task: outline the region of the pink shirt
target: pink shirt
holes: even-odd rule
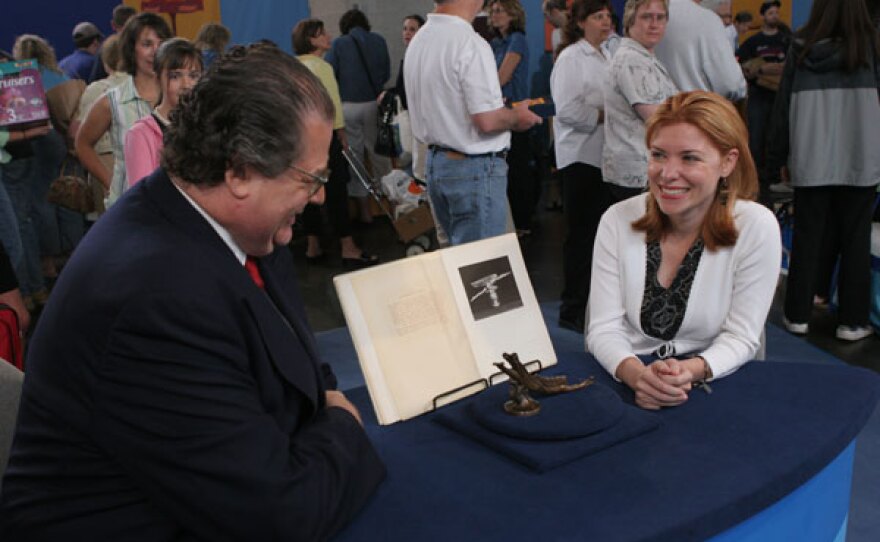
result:
[[[125,135],[124,151],[127,183],[129,188],[154,171],[160,164],[160,155],[163,145],[163,138],[161,129],[152,115],[147,115],[137,121]]]

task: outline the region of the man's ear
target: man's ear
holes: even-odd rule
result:
[[[237,199],[246,199],[251,193],[254,188],[256,182],[252,177],[251,171],[249,167],[245,166],[242,171],[236,172],[232,167],[226,170],[224,178],[224,183],[231,194]]]

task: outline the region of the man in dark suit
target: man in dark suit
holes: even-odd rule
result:
[[[234,51],[218,63],[183,102],[167,135],[162,168],[135,187],[95,225],[64,269],[32,339],[16,435],[0,498],[0,540],[144,540],[323,540],[333,535],[359,511],[384,476],[385,470],[363,431],[357,410],[335,387],[332,371],[319,360],[294,281],[289,244],[295,215],[309,202],[322,202],[334,108],[320,82],[302,65],[276,48],[264,45]]]

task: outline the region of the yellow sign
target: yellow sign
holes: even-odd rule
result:
[[[145,11],[157,13],[167,20],[176,36],[182,37],[193,40],[203,24],[210,22],[221,22],[220,0],[125,0],[124,4],[136,8],[138,12]]]
[[[743,36],[741,36],[740,43],[761,29],[763,20],[760,14],[760,8],[765,0],[733,0],[731,6],[732,16],[742,11],[747,11],[751,13],[753,17],[749,32]],[[792,19],[792,4],[794,0],[780,0],[781,5],[780,10],[780,20],[790,28]]]

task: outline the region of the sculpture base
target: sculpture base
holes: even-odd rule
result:
[[[511,400],[506,401],[503,406],[504,410],[509,414],[517,416],[532,416],[538,414],[541,409],[540,404],[536,401],[530,398],[526,402],[522,403]]]

